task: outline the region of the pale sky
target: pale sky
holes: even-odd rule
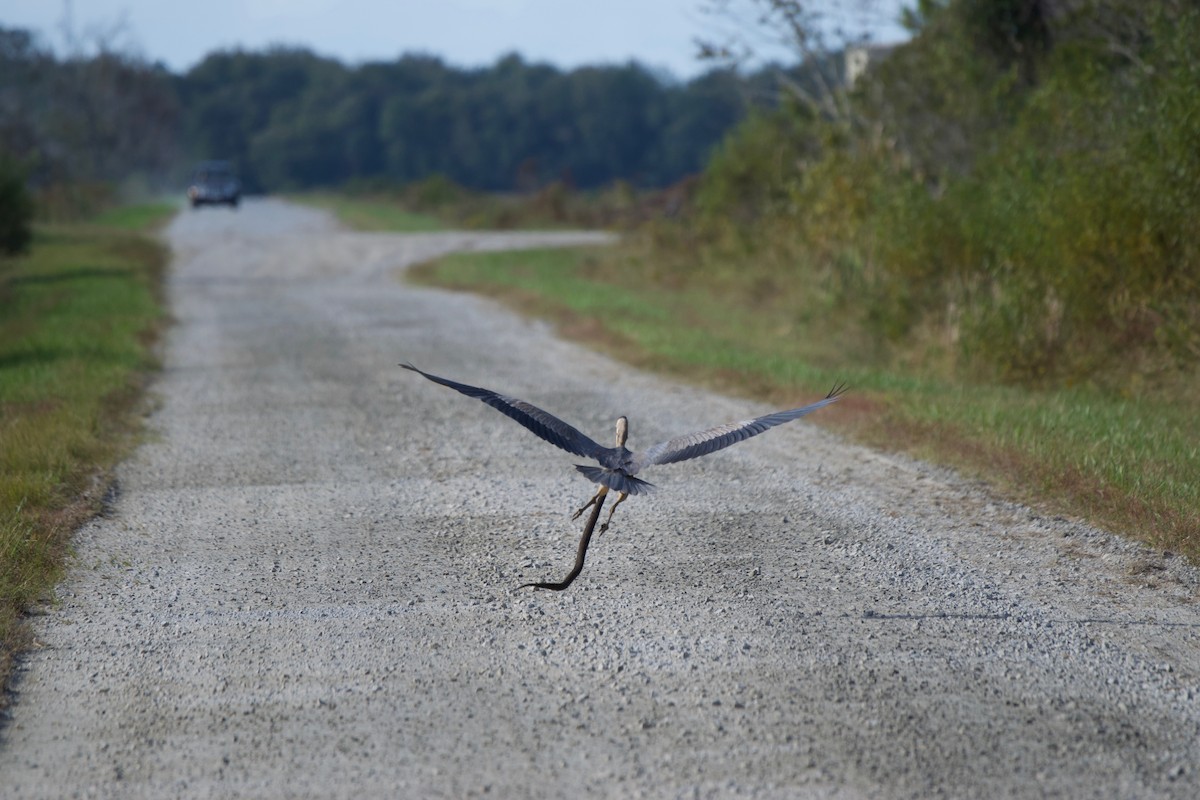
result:
[[[548,62],[564,70],[588,64],[619,64],[635,59],[652,68],[665,68],[679,78],[690,78],[711,66],[696,60],[695,38],[719,39],[729,23],[702,11],[712,0],[377,0],[22,0],[0,0],[0,25],[33,29],[58,51],[63,52],[62,22],[68,7],[77,38],[87,42],[98,31],[122,30],[116,43],[181,73],[214,50],[232,48],[259,50],[273,44],[299,45],[350,64],[394,59],[406,51],[431,54],[459,67],[487,66],[506,53],[517,51],[527,61]],[[903,31],[893,22],[905,0],[870,0],[880,11],[870,20],[876,41],[893,42],[903,37]],[[830,1],[826,6],[841,9],[854,3]]]

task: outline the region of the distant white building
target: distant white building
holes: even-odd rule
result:
[[[867,69],[870,59],[868,48],[864,46],[851,46],[844,51],[844,65],[845,83],[850,88],[854,87],[858,79]]]
[[[867,70],[872,62],[877,62],[885,58],[897,45],[892,44],[888,45],[856,45],[847,47],[844,51],[844,66],[845,84],[847,88],[853,89],[857,81]]]

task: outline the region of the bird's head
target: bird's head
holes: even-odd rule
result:
[[[628,432],[628,420],[626,416],[622,416],[617,419],[615,429],[615,441],[617,447],[623,447],[626,443]]]

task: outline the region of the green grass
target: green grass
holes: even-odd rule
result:
[[[447,227],[435,216],[412,212],[404,209],[397,203],[366,197],[354,197],[336,194],[314,192],[289,196],[290,200],[330,211],[346,226],[360,231],[396,232],[411,233],[443,230]]]
[[[813,328],[767,296],[757,303],[704,281],[701,275],[673,283],[647,273],[651,268],[626,251],[544,250],[525,252],[455,254],[410,272],[413,281],[493,295],[524,311],[553,319],[564,333],[640,366],[665,371],[720,389],[785,404],[806,401],[844,379],[852,388],[845,401],[822,413],[822,420],[862,441],[949,464],[992,483],[1003,492],[1052,513],[1070,514],[1200,562],[1200,436],[1188,385],[1166,392],[1124,397],[1090,387],[1042,391],[964,382],[902,370],[882,359],[847,356],[861,348],[845,347],[839,332]]]
[[[151,349],[165,318],[159,294],[167,249],[138,231],[162,223],[169,211],[162,205],[117,209],[85,223],[38,226],[30,254],[0,261],[0,683],[6,675],[13,653],[28,642],[29,632],[20,619],[23,611],[48,595],[60,574],[70,532],[100,508],[110,469],[132,444],[142,386],[146,376],[156,365]]]
[[[89,223],[98,227],[130,231],[145,231],[156,230],[166,224],[182,206],[178,203],[159,201],[155,202],[115,206],[105,210],[90,220]]]

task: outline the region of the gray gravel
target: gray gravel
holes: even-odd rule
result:
[[[631,446],[769,410],[637,372],[554,338],[551,331],[471,296],[412,288],[396,279],[402,266],[454,249],[515,247],[585,238],[567,234],[352,234],[314,211],[266,201],[181,215],[166,233],[177,253],[169,290],[177,323],[168,338],[149,441],[121,469],[112,511],[79,532],[75,565],[36,628],[42,646],[21,664],[0,752],[0,795],[7,798],[140,797],[1180,797],[1200,797],[1200,579],[1181,559],[1004,501],[940,468],[850,445],[803,421],[704,459],[649,471],[660,492],[624,503],[573,588],[561,594],[514,590],[523,581],[560,578],[570,568],[581,524],[568,517],[592,492],[566,456],[484,406],[395,367],[403,359],[440,374],[527,398],[605,441],[618,414],[631,416]]]

